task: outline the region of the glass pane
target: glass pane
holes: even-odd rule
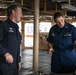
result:
[[[72,22],[74,23],[70,23],[76,27],[76,22]]]
[[[33,23],[25,23],[25,47],[33,47]]]
[[[49,32],[50,28],[51,28],[51,22],[40,22],[40,32]]]

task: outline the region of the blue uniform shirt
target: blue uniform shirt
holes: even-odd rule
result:
[[[52,55],[52,62],[58,63],[59,64],[68,65],[75,64],[76,62],[76,55],[74,47],[74,42],[76,39],[76,28],[72,25],[66,22],[65,23],[65,24],[63,28],[59,28],[58,25],[54,25],[50,30],[47,40],[49,43],[53,43],[53,47],[54,51]]]

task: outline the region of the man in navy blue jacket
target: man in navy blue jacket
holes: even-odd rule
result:
[[[76,52],[74,47],[76,44],[76,28],[72,25],[66,22],[65,23],[65,18],[64,17],[60,12],[56,12],[54,15],[54,20],[56,24],[50,29],[49,34],[47,40],[49,43],[49,49],[50,47],[49,51],[49,55],[52,51],[51,67],[51,71],[54,73],[60,74],[65,73],[75,73],[76,58]]]
[[[18,4],[13,4],[7,8],[7,18],[8,16],[7,20],[6,20],[3,22],[1,22],[0,27],[0,75],[18,75],[18,71],[19,71],[21,67],[20,62],[20,51],[21,37],[19,30],[19,28],[17,24],[17,23],[21,21],[22,15],[22,9],[20,5]]]

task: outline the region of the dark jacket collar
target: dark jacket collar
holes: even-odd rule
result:
[[[19,29],[19,27],[17,23],[15,23],[8,18],[6,21],[10,24],[9,25],[13,26],[18,29]]]

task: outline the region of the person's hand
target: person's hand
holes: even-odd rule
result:
[[[50,54],[50,53],[54,52],[53,48],[50,48],[48,54]]]
[[[19,70],[20,72],[21,69],[21,63],[18,64]]]
[[[7,64],[8,63],[13,63],[13,57],[10,53],[6,53],[5,56]]]

